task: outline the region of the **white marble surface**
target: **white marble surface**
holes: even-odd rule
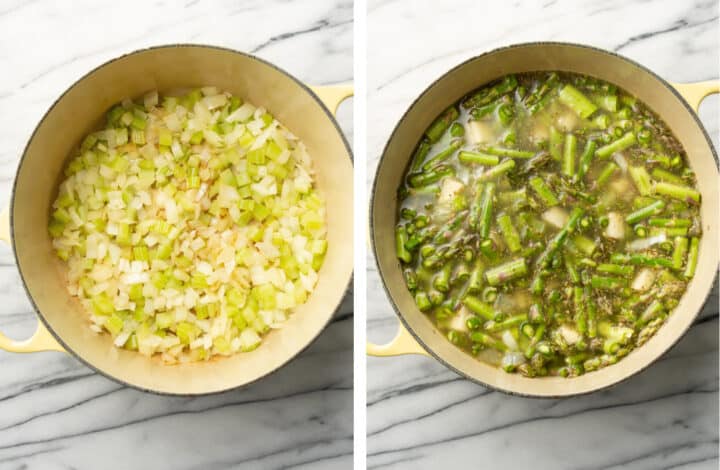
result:
[[[283,468],[346,469],[352,466],[352,297],[350,293],[334,320],[313,346],[276,374],[246,389],[204,398],[171,398],[142,393],[119,385],[92,372],[70,356],[58,353],[19,355],[0,352],[0,469],[156,469]],[[252,52],[273,62],[309,83],[321,85],[352,80],[352,2],[343,0],[306,1],[75,1],[71,2],[0,0],[0,204],[6,204],[19,155],[38,120],[57,96],[85,72],[111,58],[139,48],[166,43],[191,42],[219,45]],[[36,321],[21,285],[9,247],[0,246],[0,330],[16,337],[28,336]],[[339,122],[350,137],[352,122],[351,104],[341,107]]]
[[[461,378],[432,359],[420,357],[368,358],[368,468],[406,469],[455,468],[538,469],[718,469],[718,300],[716,288],[699,320],[680,344],[650,369],[615,388],[594,395],[564,400],[537,400],[512,397],[477,386]],[[503,45],[534,40],[562,40],[585,43],[620,52],[673,81],[699,81],[718,77],[718,6],[716,1],[643,1],[621,0],[577,1],[455,1],[441,2],[398,0],[391,2],[370,0],[369,4],[368,83],[368,177],[371,181],[381,151],[395,123],[417,94],[442,73],[471,56]],[[392,338],[398,322],[382,290],[373,259],[368,258],[368,338],[380,342]],[[699,115],[718,146],[718,96],[706,100]]]

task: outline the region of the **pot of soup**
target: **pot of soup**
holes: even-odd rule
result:
[[[370,214],[372,245],[384,287],[401,322],[397,337],[386,345],[367,345],[370,355],[428,354],[470,380],[508,393],[536,397],[557,397],[589,393],[617,384],[649,366],[677,342],[694,322],[712,287],[718,265],[718,174],[715,151],[695,112],[704,96],[719,90],[718,81],[690,84],[670,84],[639,64],[611,52],[580,45],[560,43],[529,43],[498,49],[466,61],[436,80],[414,101],[395,128],[382,154],[373,187]]]

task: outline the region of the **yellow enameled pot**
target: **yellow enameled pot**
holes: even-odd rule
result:
[[[333,116],[340,102],[353,94],[351,85],[309,87],[276,66],[249,54],[218,47],[195,45],[170,45],[136,51],[105,63],[78,80],[51,107],[37,126],[26,147],[18,168],[9,207],[0,217],[0,238],[11,243],[26,291],[39,317],[37,331],[26,341],[15,341],[0,334],[0,348],[14,352],[67,351],[95,370],[115,380],[139,389],[165,394],[196,395],[220,392],[254,382],[283,366],[309,345],[330,321],[348,286],[352,272],[352,188],[353,181],[351,151]],[[77,299],[68,295],[62,262],[55,256],[47,229],[51,205],[61,179],[63,168],[73,149],[84,135],[98,128],[109,107],[127,97],[136,97],[155,89],[160,91],[207,85],[217,86],[268,110],[304,142],[314,162],[317,186],[327,203],[328,249],[316,289],[303,306],[297,308],[281,329],[271,331],[256,350],[206,362],[168,366],[138,353],[115,348],[109,335],[96,335],[89,329],[87,316]]]
[[[648,367],[679,340],[695,320],[712,288],[718,266],[719,229],[718,220],[718,172],[714,149],[696,114],[700,102],[707,94],[719,92],[720,81],[683,84],[670,84],[643,66],[614,53],[591,47],[573,44],[540,42],[515,45],[494,50],[471,59],[457,66],[432,83],[412,104],[398,123],[387,143],[377,169],[370,204],[370,236],[378,269],[388,296],[401,322],[397,336],[386,345],[368,344],[368,354],[376,356],[392,356],[404,354],[427,354],[468,379],[507,393],[539,397],[557,397],[583,394],[603,389],[624,380]],[[702,197],[703,234],[696,273],[677,307],[665,324],[651,340],[614,365],[571,379],[558,377],[528,378],[518,374],[509,374],[495,367],[478,361],[449,342],[417,307],[405,284],[395,252],[394,229],[397,207],[397,192],[411,156],[423,132],[438,114],[472,90],[508,74],[535,71],[565,71],[592,76],[615,84],[636,96],[662,117],[686,150],[690,165],[695,172]]]

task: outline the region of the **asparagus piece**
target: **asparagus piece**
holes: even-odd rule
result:
[[[491,102],[494,101],[501,96],[514,90],[518,84],[516,77],[512,75],[507,76],[501,81],[489,88],[484,88],[468,98],[462,105],[466,108],[471,108],[486,105]]]
[[[396,249],[397,257],[402,261],[409,264],[412,260],[412,254],[406,249],[405,245],[407,241],[407,232],[405,226],[399,226],[396,230]]]
[[[444,293],[442,293],[436,290],[432,290],[428,293],[428,297],[430,301],[433,306],[437,306],[441,305],[445,298],[445,297]]]
[[[650,176],[644,166],[631,166],[628,170],[629,173],[634,182],[636,187],[641,195],[646,196],[650,195],[652,192],[652,186]]]
[[[533,278],[531,282],[530,289],[531,292],[536,295],[541,295],[545,287],[544,278],[542,277],[546,274],[542,270],[538,270]]]
[[[408,268],[403,271],[406,283],[409,290],[412,291],[416,290],[418,286],[418,277],[415,271],[410,268]]]
[[[680,270],[684,264],[686,255],[688,251],[689,242],[687,238],[683,236],[679,236],[674,238],[674,248],[672,256],[673,264],[673,268],[676,270]]]
[[[431,169],[440,163],[452,156],[455,151],[462,145],[462,139],[453,139],[450,143],[446,148],[439,152],[435,155],[422,166],[423,171],[427,171]]]
[[[610,117],[606,114],[599,114],[590,121],[589,120],[589,125],[594,128],[599,129],[607,129],[610,123]]]
[[[689,187],[665,182],[660,182],[655,184],[654,188],[656,193],[680,200],[689,204],[699,204],[700,202],[701,196],[699,192]]]
[[[567,255],[564,257],[565,265],[568,275],[568,277],[572,283],[577,284],[581,283],[581,278],[578,272],[574,261],[571,256]]]
[[[489,154],[487,153],[479,152],[463,151],[465,150],[459,152],[458,157],[459,161],[464,164],[476,164],[488,166],[493,166],[498,164],[500,160],[498,156]]]
[[[454,121],[459,117],[459,111],[453,106],[451,106],[442,113],[430,126],[426,131],[425,134],[431,143],[435,143],[440,139],[451,124]]]
[[[542,340],[546,328],[545,324],[540,324],[535,331],[533,336],[531,339],[530,343],[525,350],[524,354],[526,358],[530,359],[535,353],[537,344]]]
[[[651,173],[653,178],[657,180],[675,184],[680,185],[684,185],[684,180],[680,177],[668,171],[661,168],[654,168]]]
[[[659,267],[672,268],[673,266],[672,260],[639,254],[634,254],[630,255],[617,253],[611,255],[610,259],[612,263],[620,264],[623,263],[630,263],[635,265],[639,265],[653,267]]]
[[[604,95],[597,95],[593,96],[593,101],[601,108],[607,111],[611,112],[615,112],[617,109],[617,105],[618,99],[617,95],[606,94]]]
[[[501,205],[507,207],[512,211],[517,211],[528,205],[527,195],[527,191],[524,187],[514,191],[505,191],[498,194],[497,198]]]
[[[483,301],[488,302],[493,302],[497,299],[498,291],[496,287],[490,286],[488,286],[483,289],[482,296],[481,296]]]
[[[531,173],[548,164],[553,161],[552,155],[546,151],[541,151],[537,153],[525,163],[522,168],[521,174],[527,174]]]
[[[471,230],[477,231],[480,221],[480,217],[484,192],[484,187],[482,183],[478,183],[476,187],[475,193],[472,201],[470,207],[470,211],[468,219],[468,224]]]
[[[584,254],[587,256],[592,256],[597,246],[594,241],[582,235],[578,234],[573,237],[572,240],[573,245]]]
[[[636,144],[637,140],[635,135],[633,132],[629,132],[624,135],[618,139],[604,146],[599,148],[595,153],[597,157],[602,158],[606,158],[617,152],[624,150]]]
[[[665,204],[662,200],[658,200],[631,213],[626,216],[625,221],[629,224],[634,224],[651,216],[656,215],[661,212],[665,205]]]
[[[635,269],[631,266],[625,266],[620,264],[602,263],[597,266],[597,271],[601,273],[608,274],[612,274],[626,276],[632,275]]]
[[[455,171],[451,166],[439,165],[432,169],[410,175],[408,182],[412,188],[418,188],[427,186],[437,182],[442,178],[446,176],[455,174]]]
[[[684,272],[684,277],[688,279],[692,278],[694,276],[698,259],[699,249],[699,238],[693,237],[690,242],[690,246],[688,254],[686,268]]]
[[[490,182],[485,185],[483,192],[483,195],[480,208],[480,217],[478,225],[478,231],[481,238],[488,238],[490,231],[493,206],[493,200],[495,188],[495,183]]]
[[[553,72],[549,74],[547,79],[539,86],[525,99],[525,103],[531,115],[534,114],[540,110],[549,102],[552,95],[550,92],[554,89],[559,79],[557,73]]]
[[[433,280],[433,287],[439,291],[445,293],[449,292],[450,276],[452,271],[452,267],[451,263],[446,263]]]
[[[664,312],[664,306],[659,300],[655,299],[648,306],[642,314],[638,320],[638,324],[642,326],[646,324],[650,321],[657,317]]]
[[[573,294],[575,313],[575,322],[578,332],[584,335],[587,331],[587,313],[585,307],[584,291],[582,287],[577,286],[573,288]]]
[[[561,161],[562,157],[563,145],[563,134],[556,129],[556,128],[552,126],[550,127],[549,146],[549,151],[553,158],[557,161]]]
[[[415,294],[415,300],[416,304],[421,311],[428,311],[432,306],[432,305],[426,292],[420,291]]]
[[[512,149],[504,148],[494,146],[490,146],[484,149],[487,154],[503,157],[513,158],[528,159],[535,156],[535,152]]]
[[[487,258],[492,261],[496,259],[498,254],[495,250],[494,242],[490,239],[485,239],[480,243],[479,248],[481,253]]]
[[[495,349],[501,352],[507,351],[507,346],[502,342],[496,339],[491,336],[479,331],[471,333],[471,338],[473,342],[478,343],[490,348]]]
[[[432,240],[432,245],[437,245],[446,242],[450,240],[454,232],[462,223],[464,221],[468,211],[462,211],[458,213],[440,228],[435,235]]]
[[[464,136],[465,132],[465,129],[463,125],[458,122],[454,122],[451,126],[450,131],[451,136],[456,137],[460,137]]]
[[[559,101],[567,106],[577,113],[583,119],[587,118],[597,110],[597,106],[582,93],[570,84],[566,84],[559,92],[558,97]]]
[[[411,171],[414,172],[418,171],[421,167],[423,163],[431,148],[431,144],[425,139],[423,139],[418,146],[414,154],[411,167]]]
[[[497,222],[506,244],[511,253],[516,253],[521,249],[520,236],[512,221],[511,217],[507,214],[503,214],[498,217]]]
[[[584,294],[587,304],[587,334],[589,338],[595,338],[597,335],[597,308],[595,303],[591,295],[590,287],[585,286],[584,290]]]
[[[570,133],[565,136],[563,155],[563,159],[562,172],[567,176],[571,177],[575,176],[575,162],[577,147],[577,139],[574,134]]]
[[[554,206],[559,204],[559,201],[548,185],[545,182],[542,178],[536,176],[529,179],[529,184],[530,186],[545,205],[549,207]]]
[[[653,227],[674,228],[686,228],[691,226],[692,222],[690,219],[672,218],[648,218],[648,224]]]
[[[614,162],[608,162],[602,170],[596,181],[595,185],[597,189],[601,189],[604,185],[613,175],[619,168]]]
[[[601,289],[616,290],[627,285],[627,281],[624,279],[614,277],[604,276],[592,276],[591,280],[591,284],[592,288],[597,289]]]
[[[513,316],[509,317],[503,321],[495,322],[485,328],[486,331],[492,333],[501,331],[516,327],[523,323],[527,321],[527,314],[520,314]]]
[[[498,313],[494,310],[492,306],[482,301],[476,297],[471,295],[466,295],[462,302],[469,310],[478,315],[486,320],[491,321],[498,317]]]
[[[497,108],[497,115],[499,120],[503,126],[507,126],[511,123],[514,118],[514,111],[511,105],[507,103],[501,103]]]
[[[526,275],[528,271],[527,265],[524,258],[517,258],[490,269],[485,272],[485,277],[488,283],[492,286],[500,285]]]
[[[475,266],[471,273],[470,277],[468,281],[466,291],[473,294],[478,293],[482,289],[483,279],[483,265],[478,261]]]
[[[583,216],[584,212],[583,208],[575,207],[571,212],[567,222],[561,231],[557,233],[549,243],[546,249],[538,259],[536,263],[540,270],[548,268],[552,259],[555,255],[563,246],[567,238],[575,229],[578,223],[579,219]]]
[[[478,181],[490,181],[500,177],[504,174],[515,168],[515,160],[508,159],[495,166],[490,168],[483,172],[478,179]]]
[[[481,106],[473,108],[470,113],[474,120],[479,120],[488,115],[494,112],[497,107],[499,106],[499,102],[491,102],[491,103]]]
[[[584,149],[582,154],[580,158],[580,162],[578,170],[578,178],[582,180],[589,170],[596,148],[596,141],[591,139],[587,141]]]

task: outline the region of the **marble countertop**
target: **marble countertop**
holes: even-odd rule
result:
[[[210,397],[176,398],[151,395],[128,388],[97,375],[70,356],[61,353],[11,354],[0,351],[0,469],[144,469],[288,468],[351,469],[353,442],[352,292],[348,294],[334,321],[309,349],[277,373],[248,388]],[[16,166],[25,144],[38,120],[58,95],[84,73],[111,58],[136,49],[166,43],[191,42],[225,46],[251,52],[278,65],[311,84],[328,84],[352,80],[352,1],[341,0],[308,2],[272,0],[242,1],[76,1],[72,2],[1,0],[0,9],[0,205],[8,202]],[[2,245],[0,249],[0,331],[18,338],[29,336],[37,321],[26,298],[9,247]],[[339,121],[347,136],[352,137],[352,105],[346,103],[340,108]]]
[[[368,358],[368,468],[399,469],[449,468],[618,469],[718,469],[718,295],[716,287],[698,321],[680,343],[651,368],[615,388],[588,396],[562,400],[540,400],[506,396],[466,381],[432,359],[423,357]],[[647,66],[669,80],[685,82],[718,78],[718,6],[716,1],[626,0],[477,2],[472,0],[447,2],[397,0],[393,2],[370,0],[368,22],[368,186],[372,179],[381,151],[395,123],[412,101],[433,80],[463,60],[502,45],[535,40],[552,40],[584,43],[619,52]],[[396,331],[397,320],[381,286],[374,262],[368,254],[368,338],[377,342],[388,341]],[[705,100],[699,115],[718,147],[718,95]]]

